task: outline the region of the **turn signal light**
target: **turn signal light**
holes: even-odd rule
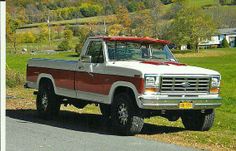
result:
[[[154,93],[158,92],[159,89],[157,88],[145,88],[145,93]]]
[[[210,91],[210,93],[216,93],[214,94],[219,93],[219,90],[221,89],[217,88],[211,88]]]

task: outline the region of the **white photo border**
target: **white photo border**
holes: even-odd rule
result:
[[[6,149],[6,128],[6,123],[5,119],[6,113],[6,92],[6,55],[6,2],[1,0],[0,1],[0,48],[0,69],[1,69],[0,82],[1,87],[0,92],[1,111],[1,151],[5,151]]]

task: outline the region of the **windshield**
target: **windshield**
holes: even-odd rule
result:
[[[163,62],[168,61],[176,61],[176,60],[173,55],[170,51],[167,45],[155,44],[147,44],[131,42],[123,42],[114,41],[110,42],[107,42],[108,54],[109,60],[119,61],[120,60],[155,60]]]

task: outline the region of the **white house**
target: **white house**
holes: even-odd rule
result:
[[[202,48],[217,47],[221,47],[222,41],[225,37],[228,42],[231,48],[232,47],[236,47],[236,28],[226,28],[222,29],[218,29],[218,34],[213,35],[210,40],[207,40],[200,43],[199,46]]]

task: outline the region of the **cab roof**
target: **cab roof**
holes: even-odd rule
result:
[[[136,37],[120,36],[98,36],[94,37],[91,37],[89,38],[102,39],[105,41],[114,41],[127,42],[131,42],[142,43],[151,44],[155,43],[164,44],[170,44],[170,41],[157,39],[152,38],[148,37]]]

